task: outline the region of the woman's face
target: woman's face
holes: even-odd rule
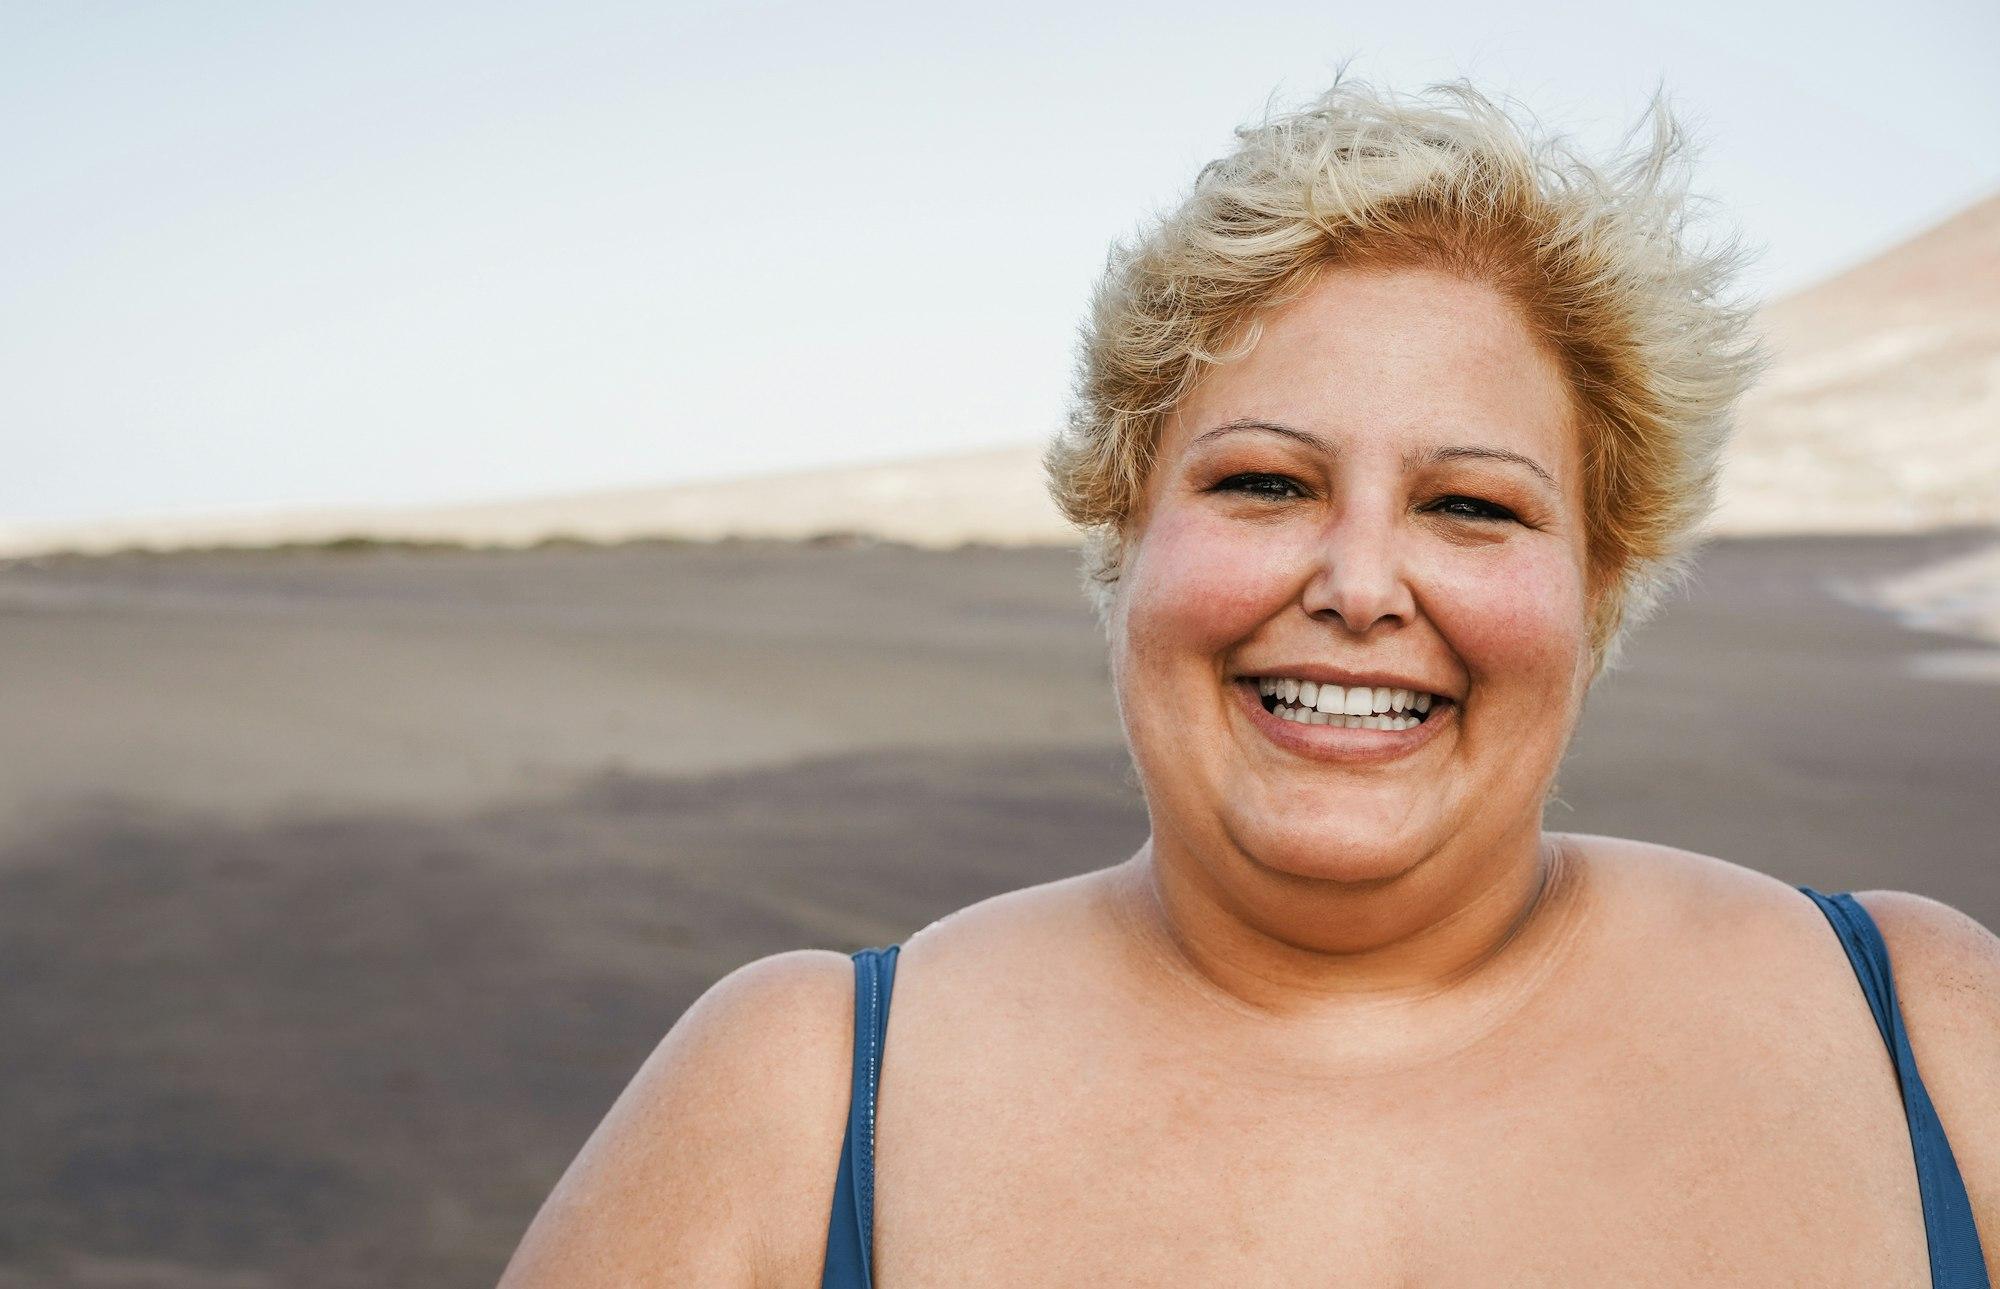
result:
[[[1169,419],[1130,533],[1109,619],[1115,689],[1160,844],[1162,831],[1201,854],[1239,856],[1268,871],[1353,882],[1394,878],[1446,848],[1473,858],[1512,838],[1539,836],[1541,804],[1574,727],[1588,679],[1586,565],[1579,459],[1564,377],[1512,306],[1492,288],[1427,271],[1338,269],[1321,276],[1308,294],[1267,315],[1261,337],[1248,356],[1210,370]],[[1374,729],[1347,714],[1377,706],[1357,680],[1435,694],[1420,723],[1408,708]],[[1309,711],[1306,680],[1322,688]]]

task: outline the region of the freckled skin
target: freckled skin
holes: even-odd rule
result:
[[[1402,887],[1394,908],[1352,932],[1369,942],[1413,930],[1537,866],[1542,800],[1575,726],[1587,680],[1586,562],[1578,444],[1563,376],[1512,305],[1491,288],[1432,272],[1336,270],[1271,316],[1249,355],[1211,370],[1170,418],[1133,529],[1111,619],[1114,686],[1154,821],[1154,862],[1224,890],[1223,899],[1284,940],[1328,946],[1315,931],[1342,891],[1303,892],[1289,876]],[[1345,766],[1307,760],[1275,746],[1231,703],[1230,678],[1261,666],[1303,662],[1414,675],[1461,704],[1450,723],[1417,754],[1386,764]],[[1406,468],[1408,451],[1466,443],[1529,455],[1561,483],[1560,496],[1517,465],[1475,460]],[[1191,448],[1198,435],[1242,417],[1280,423],[1327,439],[1332,455],[1265,430],[1240,430]],[[1275,497],[1212,488],[1242,472],[1285,475],[1306,495]],[[1436,504],[1451,495],[1500,504],[1519,519],[1489,518]]]

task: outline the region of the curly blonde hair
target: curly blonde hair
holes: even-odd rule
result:
[[[1327,267],[1435,268],[1488,284],[1510,299],[1559,360],[1574,394],[1582,451],[1589,570],[1591,679],[1617,664],[1627,635],[1690,575],[1698,528],[1711,513],[1735,404],[1769,360],[1748,326],[1754,307],[1720,294],[1749,256],[1735,237],[1699,246],[1688,237],[1690,140],[1656,87],[1648,110],[1608,163],[1593,164],[1561,136],[1542,136],[1461,78],[1406,97],[1347,77],[1343,66],[1331,87],[1306,107],[1237,128],[1235,150],[1205,165],[1184,200],[1130,243],[1114,242],[1082,332],[1068,422],[1043,455],[1050,491],[1063,514],[1085,532],[1084,577],[1101,622],[1106,620],[1133,516],[1166,418],[1208,367],[1246,355],[1262,333],[1259,314],[1300,296]],[[1650,117],[1650,139],[1638,149],[1628,145]]]

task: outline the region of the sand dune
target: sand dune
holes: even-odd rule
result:
[[[1716,530],[1727,533],[1909,531],[2000,521],[2000,194],[1995,194],[1927,233],[1769,308],[1760,321],[1778,356],[1762,384],[1747,397],[1726,475]]]
[[[792,472],[717,482],[448,506],[259,511],[207,516],[168,516],[83,523],[0,524],[0,557],[59,552],[98,553],[131,548],[172,549],[267,546],[355,539],[517,547],[564,539],[606,543],[653,538],[711,540],[720,538],[801,539],[830,534],[858,534],[930,548],[950,548],[974,542],[1001,546],[1060,545],[1075,539],[1043,492],[1036,445],[881,464]]]

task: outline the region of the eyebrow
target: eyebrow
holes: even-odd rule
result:
[[[1532,458],[1512,450],[1480,445],[1441,445],[1426,449],[1413,450],[1404,457],[1405,469],[1463,459],[1488,460],[1519,465],[1530,471],[1560,495],[1561,487],[1552,474]],[[1243,430],[1260,430],[1284,436],[1329,455],[1338,455],[1337,447],[1324,437],[1288,425],[1252,418],[1239,418],[1204,432],[1189,444],[1192,448],[1212,439]]]

